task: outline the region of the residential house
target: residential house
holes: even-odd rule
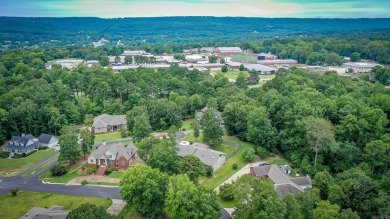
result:
[[[106,145],[105,142],[101,145],[94,151],[89,155],[88,160],[88,165],[91,167],[99,166],[116,167],[122,169],[127,169],[132,162],[135,157],[137,157],[137,152],[138,150],[132,142],[126,147],[120,142]]]
[[[51,207],[47,209],[48,208],[35,207],[31,208],[25,215],[20,218],[21,219],[66,219],[66,218],[69,213],[70,212],[66,210],[62,210],[65,208],[62,206],[51,206]]]
[[[116,132],[127,128],[126,123],[126,115],[112,115],[104,114],[98,116],[94,118],[94,121],[92,126],[94,129],[95,133],[99,133]]]
[[[21,154],[24,153],[30,153],[30,152],[38,150],[38,147],[41,146],[54,147],[52,146],[58,145],[58,140],[55,136],[46,134],[41,134],[39,138],[38,139],[34,138],[34,136],[30,134],[26,135],[18,136],[13,136],[9,142],[8,144],[3,147],[3,150],[8,152]]]
[[[263,179],[265,178],[269,179],[274,183],[274,187],[279,197],[284,197],[288,193],[296,194],[302,192],[308,188],[312,188],[312,182],[309,176],[293,178],[286,173],[291,172],[291,167],[286,166],[270,165],[263,165],[261,166],[250,167],[250,174],[255,177]]]
[[[176,148],[177,154],[179,157],[183,157],[187,155],[192,155],[199,158],[202,163],[206,166],[212,167],[213,171],[214,171],[220,168],[226,161],[226,154],[219,151],[213,150],[207,145],[198,143],[195,143],[191,144],[187,141],[182,141],[177,144]]]
[[[260,74],[274,74],[276,73],[276,69],[272,68],[269,67],[264,65],[258,64],[245,64],[244,67],[247,71],[253,71],[253,70],[259,73]]]
[[[195,117],[196,120],[200,121],[204,114],[208,108],[207,106],[205,107],[200,110],[196,112]],[[215,109],[216,113],[215,112],[216,116],[216,117],[219,121],[222,126],[224,123],[222,116],[222,113],[216,110]]]
[[[41,134],[39,138],[38,139],[38,146],[45,146],[50,148],[56,145],[58,145],[58,138],[55,137],[55,136],[47,134]]]

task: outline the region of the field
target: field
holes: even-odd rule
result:
[[[12,159],[6,158],[8,159],[1,158],[0,161],[0,176],[12,176],[22,172],[42,160],[51,155],[55,153],[55,149],[48,149],[50,150],[39,151],[29,156],[24,158]]]
[[[98,133],[95,137],[95,144],[98,141],[111,140],[115,139],[119,139],[122,138],[121,133],[119,132],[114,132],[116,133],[99,134]]]
[[[0,218],[15,219],[19,219],[33,207],[49,207],[53,205],[57,205],[64,206],[66,210],[71,210],[76,208],[84,203],[89,203],[104,207],[106,210],[113,202],[109,199],[104,198],[86,197],[75,196],[54,194],[48,193],[40,193],[32,192],[20,191],[16,197],[14,197],[9,193],[5,195],[0,196],[0,203],[1,209],[0,214]]]
[[[239,54],[241,55],[233,55],[232,57],[235,61],[239,62],[248,63],[255,63],[257,62],[257,58],[254,57],[249,55],[245,55]]]

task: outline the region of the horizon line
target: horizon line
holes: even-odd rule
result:
[[[132,16],[124,17],[109,17],[87,16],[4,16],[0,15],[1,18],[88,18],[109,19],[117,19],[138,18],[170,18],[191,17],[201,17],[222,18],[249,18],[270,19],[349,19],[353,20],[362,19],[390,19],[390,17],[324,17],[320,16],[314,17],[263,17],[241,16],[206,16],[202,15],[174,16],[138,16],[130,17]]]

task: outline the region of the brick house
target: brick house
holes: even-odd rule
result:
[[[116,167],[120,169],[127,169],[135,157],[137,157],[137,149],[133,143],[130,143],[126,148],[120,141],[119,143],[115,143],[107,145],[104,143],[100,146],[93,152],[89,155],[88,160],[88,166],[93,167],[97,166]]]

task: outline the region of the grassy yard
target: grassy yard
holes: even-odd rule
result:
[[[97,134],[95,138],[95,143],[96,141],[100,141],[109,140],[118,139],[122,138],[121,134],[120,132],[116,132],[116,133],[98,134]]]
[[[107,177],[112,178],[120,178],[120,176],[124,174],[124,172],[116,171],[113,172]]]
[[[253,147],[253,144],[245,142],[240,141],[237,137],[231,136],[224,136],[224,140],[226,141],[238,143],[241,145],[240,149],[220,168],[216,171],[214,173],[212,177],[210,178],[205,177],[201,177],[199,181],[200,183],[201,184],[212,189],[216,188],[219,185],[247,164],[247,163],[242,157],[242,155],[244,151],[247,147]],[[233,169],[233,165],[235,162],[238,166],[237,170]],[[256,160],[252,162],[256,162],[258,160]]]
[[[101,182],[89,182],[88,180],[88,184],[91,185],[98,185],[113,186],[119,186],[119,183],[115,183]]]
[[[39,151],[27,157],[23,158],[12,159],[8,158],[7,159],[1,158],[0,159],[0,176],[12,176],[17,174],[27,169],[40,161],[45,158],[55,153],[55,149],[48,149],[50,150]]]
[[[134,219],[145,219],[145,217],[144,217],[138,213],[133,209],[131,205],[127,204],[123,209],[116,217],[116,219],[121,219],[125,218]]]
[[[231,201],[227,201],[223,200],[218,194],[217,199],[217,201],[220,206],[224,208],[232,208],[236,207],[239,203],[235,200]]]
[[[203,139],[203,135],[204,134],[200,133],[198,138],[195,138],[193,135],[193,133],[189,133],[191,134],[188,134],[181,139],[181,141],[187,141],[192,142],[203,143],[202,137]]]
[[[27,177],[31,176],[35,174],[43,169],[51,163],[55,161],[57,158],[58,160],[58,156],[60,155],[57,155],[48,160],[43,163],[34,169],[34,170],[27,174],[22,177]]]
[[[43,173],[40,177],[41,180],[44,179],[48,180],[51,183],[66,183],[71,180],[78,177],[82,176],[86,176],[86,174],[80,174],[78,173],[78,169],[82,167],[80,166],[84,163],[82,162],[80,163],[74,164],[73,166],[69,168],[68,173],[62,176],[56,177],[52,176],[50,169]]]
[[[191,119],[187,119],[182,122],[182,124],[181,128],[184,129],[188,130],[193,129],[193,123],[194,119],[193,118]]]
[[[214,148],[215,150],[220,151],[226,154],[227,157],[231,157],[229,156],[233,154],[232,153],[236,150],[237,147],[229,145],[221,144],[223,145],[220,145]]]
[[[19,219],[33,207],[49,207],[53,205],[57,205],[64,206],[66,210],[71,210],[76,208],[82,204],[87,202],[95,205],[102,206],[106,209],[113,203],[110,199],[103,198],[85,197],[65,195],[54,194],[48,193],[40,193],[32,192],[20,191],[16,197],[14,197],[9,193],[5,195],[0,196],[0,203],[1,209],[0,214],[0,218],[15,219]]]

